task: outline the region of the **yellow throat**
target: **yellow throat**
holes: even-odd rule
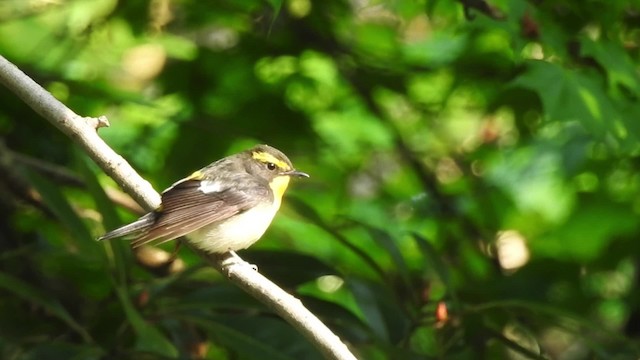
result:
[[[273,179],[269,184],[269,185],[273,192],[274,198],[274,205],[279,208],[282,198],[288,186],[290,180],[290,176],[286,175],[281,175],[283,176],[278,176]]]

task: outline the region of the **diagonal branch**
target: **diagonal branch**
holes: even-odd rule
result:
[[[105,117],[93,118],[80,116],[76,114],[2,56],[0,56],[0,82],[12,91],[35,111],[81,146],[99,166],[121,186],[132,197],[148,210],[155,209],[160,203],[160,195],[119,155],[98,136],[96,129],[109,125]],[[356,360],[343,342],[335,335],[297,299],[289,294],[255,271],[245,261],[225,262],[232,256],[228,253],[218,257],[202,254],[214,266],[238,286],[275,311],[305,336],[327,359],[348,360]]]
[[[0,82],[13,92],[35,111],[80,145],[93,160],[129,194],[139,203],[148,210],[156,208],[160,203],[160,196],[153,188],[150,183],[145,180],[130,166],[128,162],[107,145],[98,135],[96,130],[100,127],[110,126],[106,117],[95,118],[79,116],[55,98],[38,84],[2,56],[0,56]]]

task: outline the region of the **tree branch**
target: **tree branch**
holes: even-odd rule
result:
[[[105,117],[93,118],[80,116],[76,114],[2,56],[0,56],[0,82],[12,91],[35,111],[80,145],[98,165],[147,210],[155,209],[160,203],[160,195],[119,155],[106,144],[98,135],[96,129],[110,125]],[[350,360],[356,359],[342,342],[316,317],[303,306],[301,302],[255,271],[244,261],[228,262],[231,255],[213,256],[201,253],[210,263],[224,274],[235,284],[275,311],[305,336],[327,359]]]

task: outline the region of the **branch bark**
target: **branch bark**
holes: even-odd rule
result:
[[[95,118],[79,116],[59,101],[5,58],[0,55],[0,82],[12,91],[35,111],[81,146],[93,160],[131,196],[147,210],[156,209],[160,204],[160,196],[147,181],[142,178],[127,162],[104,142],[97,134],[97,128],[109,126],[108,120],[104,117]],[[334,334],[297,299],[286,292],[256,271],[244,261],[229,261],[233,256],[228,253],[221,256],[213,256],[201,253],[210,263],[229,278],[229,280],[272,309],[304,335],[327,359],[352,360],[356,359],[343,342]]]
[[[98,135],[96,130],[100,127],[109,126],[108,120],[104,117],[95,118],[79,116],[59,101],[5,58],[0,55],[0,82],[12,91],[36,112],[55,126],[83,148],[91,158],[131,196],[146,209],[153,209],[160,205],[160,196],[153,188],[150,183],[145,180],[119,155],[104,142]]]

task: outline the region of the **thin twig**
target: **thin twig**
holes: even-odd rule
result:
[[[55,183],[73,187],[79,187],[81,188],[86,186],[83,180],[77,175],[63,167],[55,165],[45,161],[23,154],[8,149],[4,149],[12,161],[14,163],[18,166],[24,166],[33,170],[48,178]]]
[[[48,178],[57,184],[78,188],[86,188],[86,184],[82,178],[78,175],[61,166],[44,161],[9,149],[0,140],[0,166],[6,171],[0,171],[0,178],[4,178],[15,179],[14,184],[21,184],[27,191],[17,193],[24,196],[21,197],[29,202],[33,199],[32,194],[36,193],[35,189],[31,188],[23,176],[19,174],[18,170],[22,168],[26,168],[34,171]],[[136,215],[141,215],[145,213],[145,210],[127,194],[116,188],[112,187],[104,188],[108,198],[115,204]],[[30,194],[26,198],[24,194]],[[42,204],[38,200],[38,206]]]

